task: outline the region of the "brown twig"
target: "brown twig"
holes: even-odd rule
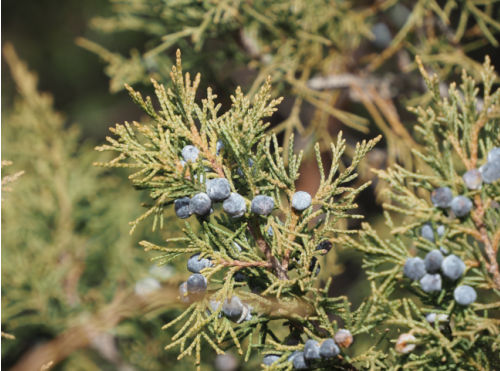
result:
[[[483,220],[485,211],[483,205],[481,197],[478,193],[474,198],[475,206],[476,206],[474,211],[472,214],[472,218],[481,237],[480,240],[484,245],[485,252],[488,259],[487,267],[488,271],[493,276],[493,280],[497,289],[500,289],[500,276],[499,267],[496,258],[497,253],[498,249],[498,245],[493,245],[489,238],[487,230]]]
[[[220,260],[219,262],[218,260],[218,265],[226,266],[234,266],[243,268],[246,267],[260,267],[271,268],[273,267],[272,263],[265,261],[252,261],[248,262],[236,260]]]
[[[52,362],[54,365],[62,361],[74,352],[90,345],[92,340],[104,332],[108,331],[127,318],[165,307],[169,300],[173,303],[176,302],[177,291],[172,288],[165,288],[149,295],[142,296],[128,292],[120,292],[116,294],[112,302],[93,316],[84,324],[71,327],[54,339],[42,345],[38,345],[27,352],[9,371],[27,371],[40,370],[43,366]]]
[[[262,235],[254,218],[249,224],[248,228],[250,232],[254,238],[258,247],[262,252],[265,256],[267,261],[271,263],[272,267],[279,279],[288,280],[287,271],[283,269],[283,267],[279,261],[272,253],[270,248],[265,240]]]

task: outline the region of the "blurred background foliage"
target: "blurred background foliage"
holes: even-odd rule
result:
[[[383,168],[394,162],[414,169],[410,148],[417,146],[412,129],[414,118],[404,107],[428,102],[413,57],[419,54],[426,65],[439,75],[443,83],[455,81],[464,67],[474,76],[487,53],[500,71],[498,52],[500,8],[498,1],[465,0],[373,1],[280,0],[271,2],[262,0],[115,0],[59,1],[7,0],[2,2],[2,46],[12,43],[19,54],[39,76],[39,91],[50,91],[54,98],[38,93],[33,75],[28,74],[11,48],[4,49],[2,61],[2,160],[12,160],[12,165],[2,168],[2,178],[24,171],[23,175],[6,186],[11,190],[2,192],[2,331],[15,336],[2,338],[2,366],[7,368],[34,359],[54,359],[55,369],[187,369],[191,364],[176,361],[172,354],[162,351],[170,336],[159,328],[178,312],[164,309],[175,300],[172,290],[182,279],[172,267],[170,283],[149,296],[139,295],[133,287],[141,279],[150,275],[151,254],[142,252],[137,243],[145,233],[152,239],[148,226],[129,237],[127,224],[142,212],[136,206],[142,201],[125,180],[125,174],[117,175],[92,167],[92,162],[104,159],[91,148],[104,138],[111,123],[141,118],[141,113],[122,89],[124,81],[144,91],[151,91],[150,76],[165,82],[177,47],[182,50],[184,70],[201,74],[228,107],[230,94],[238,84],[251,93],[267,75],[272,75],[275,94],[286,97],[271,122],[283,141],[294,132],[301,134],[297,149],[311,150],[316,139],[327,145],[341,128],[351,143],[383,132],[386,140],[370,154],[362,169],[360,182],[373,177],[369,167]],[[348,294],[355,305],[369,291],[360,268],[360,254],[339,249],[324,266],[338,267],[331,295]],[[361,213],[368,215],[373,227],[383,234],[385,229],[376,196],[377,181],[360,199]],[[314,193],[319,177],[305,160],[300,188]],[[85,48],[102,57],[103,63]],[[367,346],[360,340],[359,350]]]

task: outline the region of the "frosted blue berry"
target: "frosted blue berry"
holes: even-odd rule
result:
[[[206,258],[200,258],[200,253],[196,253],[190,257],[187,263],[187,268],[190,272],[195,273],[200,273],[201,270],[210,267],[214,266],[213,265],[210,259]]]
[[[477,169],[472,169],[463,174],[463,179],[465,184],[468,189],[475,190],[480,189],[482,184],[482,177],[481,172]]]
[[[434,189],[431,194],[431,200],[434,206],[441,208],[445,208],[449,207],[453,198],[452,192],[450,188],[446,187],[441,187]]]
[[[293,368],[299,370],[308,369],[308,366],[304,357],[304,352],[299,352],[294,355],[292,360],[293,362]]]
[[[425,224],[421,229],[421,236],[426,239],[432,242],[434,242],[434,234],[432,226],[429,224]]]
[[[464,196],[460,195],[455,197],[454,197],[450,205],[451,209],[456,216],[458,217],[462,217],[468,214],[471,210],[473,206],[473,204],[471,200]]]
[[[412,280],[419,280],[424,276],[426,272],[425,268],[425,264],[423,260],[422,259],[418,257],[413,257],[415,258],[408,258],[405,263],[403,271],[404,275]]]
[[[320,359],[320,347],[318,342],[312,339],[308,339],[305,344],[303,352],[305,360],[308,361],[316,359]]]
[[[269,226],[267,230],[267,232],[268,236],[272,237],[274,236],[274,232],[271,226]]]
[[[233,296],[230,300],[226,299],[223,304],[222,309],[222,310],[226,317],[233,320],[237,320],[242,316],[244,309],[244,305],[241,301],[239,297],[235,296]]]
[[[216,179],[211,179],[206,182],[206,192],[212,201],[222,201],[228,198],[231,192],[230,185],[227,179],[223,178],[214,178]]]
[[[440,252],[444,255],[448,255],[449,251],[446,248],[442,246],[439,247]]]
[[[482,166],[479,169],[481,173],[483,181],[488,184],[492,183],[500,179],[500,161],[496,161],[498,162],[488,162]]]
[[[324,254],[328,253],[331,249],[332,247],[332,243],[328,240],[324,240],[320,242],[316,248],[317,251],[321,250],[326,251],[322,254]]]
[[[443,237],[445,233],[445,226],[440,224],[439,226],[438,224],[436,231],[439,237]]]
[[[192,145],[186,145],[182,150],[182,155],[183,159],[187,162],[196,162],[197,159],[199,154],[199,149]]]
[[[205,215],[209,214],[211,207],[211,200],[207,194],[202,192],[197,194],[191,198],[189,206],[191,213],[194,213],[198,215]]]
[[[424,261],[426,270],[429,273],[435,273],[439,271],[441,267],[442,262],[444,258],[443,255],[440,250],[436,249],[435,249],[426,254]]]
[[[245,282],[247,280],[247,276],[244,273],[240,272],[236,272],[233,277],[236,282]]]
[[[175,212],[177,216],[178,217],[182,219],[188,218],[191,214],[191,211],[189,206],[190,202],[190,198],[188,197],[182,197],[184,198],[176,199],[174,202],[174,206]]]
[[[225,353],[227,354],[218,354],[215,359],[215,369],[218,371],[236,371],[238,368],[238,361],[233,355]]]
[[[423,291],[427,293],[430,293],[440,291],[442,287],[442,280],[440,274],[426,274],[421,278],[420,283],[420,285]]]
[[[224,147],[224,143],[219,139],[216,143],[216,154],[217,156],[221,153],[220,152]]]
[[[252,159],[248,159],[248,163],[247,161],[249,167],[252,168],[254,164],[254,161]],[[242,178],[244,175],[244,174],[241,168],[238,168],[237,170],[238,176],[239,174]]]
[[[297,191],[292,197],[292,206],[295,210],[302,211],[306,209],[311,206],[312,200],[311,195],[308,193],[304,191]]]
[[[269,215],[273,210],[274,206],[274,202],[273,198],[268,196],[262,195],[256,195],[252,201],[251,206],[251,211],[256,214],[263,215]]]
[[[493,147],[488,154],[487,159],[488,162],[495,163],[500,163],[500,147]]]
[[[216,312],[219,308],[220,306],[220,302],[216,300],[210,300],[209,303],[210,308],[212,312]]]
[[[323,358],[331,358],[336,356],[340,353],[340,349],[332,338],[327,338],[329,339],[324,340],[320,347],[320,356]]]
[[[167,281],[168,279],[174,275],[175,271],[174,267],[170,265],[164,265],[160,266],[156,265],[152,265],[149,270],[149,273],[152,277],[161,282]]]
[[[430,313],[426,315],[426,318],[427,322],[431,323],[431,324],[435,322],[444,322],[448,321],[449,317],[445,314]]]
[[[180,300],[184,303],[188,304],[190,301],[190,299],[188,295],[187,282],[184,282],[180,284],[179,289]]]
[[[444,276],[449,279],[454,281],[461,277],[464,272],[466,267],[464,262],[460,258],[455,255],[450,255],[443,259],[441,266],[441,270]]]
[[[392,40],[392,36],[390,31],[387,25],[381,22],[374,24],[371,30],[374,36],[374,38],[373,42],[375,46],[381,49],[384,49],[390,45]]]
[[[228,198],[224,200],[223,205],[223,209],[226,213],[235,218],[240,217],[244,215],[246,211],[246,207],[245,200],[242,196],[237,193],[231,193]]]
[[[148,295],[160,289],[161,287],[160,283],[155,279],[151,277],[147,277],[141,280],[140,280],[136,283],[135,288],[134,290],[136,294],[141,296]]]
[[[197,273],[194,273],[188,278],[187,283],[187,289],[190,294],[196,294],[205,292],[207,287],[207,281],[205,277],[201,274]]]
[[[353,342],[353,337],[350,331],[346,329],[339,329],[336,334],[335,333],[334,339],[336,343],[339,346],[343,348],[348,348]]]
[[[477,295],[475,289],[467,285],[460,285],[462,286],[457,286],[454,291],[454,298],[457,303],[464,306],[467,306],[471,304],[477,299]]]
[[[281,356],[280,355],[270,354],[269,354],[264,356],[263,361],[262,363],[267,366],[269,366],[278,361]]]

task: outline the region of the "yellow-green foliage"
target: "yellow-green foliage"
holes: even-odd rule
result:
[[[140,319],[144,314],[163,306],[172,296],[168,290],[146,298],[134,294],[134,283],[146,275],[151,264],[137,245],[137,237],[130,237],[128,223],[130,216],[136,214],[137,196],[124,188],[122,178],[92,165],[98,156],[88,143],[82,143],[77,128],[73,125],[66,127],[65,118],[52,108],[52,96],[36,91],[36,78],[16,56],[11,46],[7,46],[3,53],[8,63],[18,90],[13,107],[2,115],[2,157],[13,160],[11,175],[2,177],[2,330],[15,337],[2,339],[2,358],[7,364],[26,354],[37,355],[27,369],[38,369],[47,362],[66,358],[66,369],[98,370],[104,364],[143,364],[148,369],[163,369],[158,363],[165,358],[156,356],[146,360],[139,359],[151,352],[146,349],[161,348],[161,332],[154,337],[142,336],[135,341],[130,328],[142,334],[149,325]],[[43,341],[59,337],[63,334],[71,334],[65,342],[52,344],[60,355],[48,352]],[[41,342],[38,354],[33,342]],[[108,344],[102,346],[98,339]],[[79,351],[82,347],[90,350]]]

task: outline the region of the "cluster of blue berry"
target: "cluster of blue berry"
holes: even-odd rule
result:
[[[340,354],[340,348],[347,348],[353,343],[353,337],[349,330],[345,329],[338,330],[333,339],[331,338],[324,339],[323,341],[319,342],[313,339],[308,339],[305,343],[304,347],[302,351],[296,351],[290,355],[287,359],[288,362],[292,362],[294,369],[303,370],[314,368],[324,361],[331,361],[332,359]],[[263,359],[263,365],[270,366],[276,362],[282,357],[278,354],[267,354]]]
[[[235,192],[231,192],[231,187],[229,181],[224,178],[213,178],[205,181],[205,192],[200,192],[196,194],[191,198],[187,197],[180,198],[174,201],[174,207],[176,215],[181,219],[185,219],[194,214],[201,216],[205,216],[212,212],[212,203],[217,202],[222,202],[222,208],[229,215],[234,218],[242,217],[247,212],[247,204],[245,198],[241,195]],[[198,295],[206,290],[207,284],[205,277],[200,272],[202,269],[213,266],[211,262],[208,258],[200,258],[200,254],[195,254],[188,260],[188,269],[193,273],[186,282],[182,283],[179,289],[182,301],[190,303],[190,297]],[[257,195],[252,200],[250,204],[250,211],[255,214],[265,216],[269,215],[274,210],[274,201],[272,197],[264,195]],[[293,196],[291,202],[294,209],[301,212],[311,206],[312,202],[312,198],[309,193],[302,191],[298,191]],[[188,145],[183,148],[181,152],[183,159],[181,162],[184,166],[188,161],[192,163],[196,162],[200,153],[199,149],[192,145]],[[218,155],[223,147],[222,142],[218,140],[216,149]],[[251,167],[253,162],[248,162]],[[241,250],[237,244],[236,246]]]
[[[477,169],[468,170],[462,177],[466,187],[471,190],[477,190],[481,188],[483,182],[487,184],[490,184],[500,179],[500,147],[494,147],[488,154],[486,163]],[[467,196],[459,195],[454,197],[450,188],[446,187],[441,187],[434,190],[431,195],[431,199],[434,205],[439,208],[451,208],[452,212],[458,217],[466,216],[471,210],[473,206],[472,202]]]
[[[440,250],[436,249],[426,254],[425,259],[418,257],[410,258],[406,260],[403,271],[404,275],[412,280],[419,280],[421,288],[425,293],[433,293],[440,292],[442,288],[442,278],[438,271],[441,271],[442,275],[451,282],[455,282],[464,274],[466,266],[464,262],[458,257],[452,254],[445,257]],[[477,296],[475,291],[472,287],[465,285],[455,287],[454,296],[456,302],[465,306],[469,305],[475,301]]]

